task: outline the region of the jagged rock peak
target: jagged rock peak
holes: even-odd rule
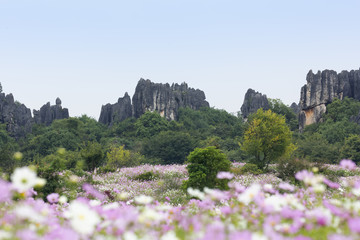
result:
[[[250,88],[251,89],[248,89],[245,95],[243,104],[241,107],[241,113],[244,119],[247,119],[250,114],[255,113],[258,109],[262,108],[263,110],[267,110],[270,108],[268,100],[266,96]]]
[[[32,130],[32,121],[31,110],[24,105],[14,100],[14,98],[12,94],[5,95],[5,93],[0,92],[0,123],[6,124],[6,128],[10,135],[16,138],[19,138],[24,136]]]
[[[133,105],[133,113],[134,117],[138,118],[147,111],[156,111],[162,116],[169,120],[176,120],[178,116],[178,112],[179,108],[184,107],[189,107],[196,110],[200,109],[202,107],[209,107],[209,103],[205,100],[206,98],[204,92],[198,89],[189,88],[186,83],[169,85],[168,83],[164,84],[160,83],[154,83],[149,80],[140,79],[136,87],[135,92],[132,99]]]
[[[290,107],[296,115],[299,114],[300,110],[300,105],[294,102],[290,105]]]
[[[99,118],[99,122],[103,123],[103,124],[111,126],[113,123],[125,120],[127,118],[132,117],[133,113],[131,101],[130,97],[126,91],[123,98],[119,98],[117,103],[113,104],[107,104],[102,106],[101,113]]]
[[[342,100],[343,98],[348,97],[360,100],[360,70],[343,71],[340,73],[335,72],[337,71],[329,70],[319,71],[315,74],[310,70],[306,77],[307,84],[301,88],[300,104],[299,125],[300,131],[307,125],[321,121],[321,117],[326,111],[326,105],[332,102],[336,98]]]
[[[178,111],[180,107],[189,107],[196,110],[202,107],[209,107],[209,103],[205,100],[206,98],[204,92],[198,89],[189,88],[185,82],[179,85],[180,84],[173,83],[170,87],[170,84],[154,83],[149,80],[141,78],[138,83],[131,101],[127,91],[123,98],[119,98],[117,103],[113,104],[107,104],[102,106],[99,122],[108,125],[112,125],[114,122],[121,121],[132,116],[138,118],[147,111],[156,111],[162,116],[169,120],[175,120],[178,116]]]
[[[62,105],[62,101],[59,99],[61,98],[56,98],[56,102],[55,100],[56,105],[50,105],[50,102],[49,102],[41,107],[40,110],[33,110],[35,124],[44,124],[48,126],[49,125],[55,120],[60,119],[64,119],[69,118],[69,113],[67,108],[62,108],[61,103]]]

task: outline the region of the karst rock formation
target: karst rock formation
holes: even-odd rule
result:
[[[299,122],[299,126],[300,132],[307,125],[321,121],[323,115],[326,111],[326,106],[336,98],[341,100],[348,97],[360,100],[360,70],[343,71],[340,73],[335,72],[337,71],[329,70],[319,71],[315,74],[310,70],[306,77],[307,83],[301,88]]]
[[[154,112],[158,112],[160,115],[168,120],[177,120],[179,108],[184,107],[188,107],[192,109],[197,110],[203,107],[209,107],[209,104],[206,100],[205,93],[201,90],[188,87],[187,83],[169,85],[168,83],[164,84],[151,82],[150,80],[140,79],[136,87],[135,92],[130,102],[130,97],[126,92],[123,98],[119,98],[118,102],[114,104],[107,104],[102,107],[99,122],[108,125],[112,125],[114,122],[121,121],[130,117],[138,118],[147,111]]]

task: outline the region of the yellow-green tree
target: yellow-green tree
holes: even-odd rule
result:
[[[278,159],[290,150],[294,148],[291,142],[292,134],[285,121],[285,118],[275,113],[270,110],[266,111],[260,109],[249,118],[249,123],[244,135],[244,141],[241,148],[250,155],[255,157],[253,162],[261,169],[266,169],[271,162]]]
[[[124,146],[120,146],[118,147],[112,147],[108,153],[107,152],[107,157],[108,161],[107,162],[107,166],[111,168],[128,167],[139,165],[142,157],[139,153],[134,153],[129,150],[124,149]]]

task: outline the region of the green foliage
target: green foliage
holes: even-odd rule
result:
[[[136,132],[136,136],[145,138],[149,138],[157,134],[162,131],[165,131],[169,129],[169,124],[167,120],[159,115],[158,113],[154,112],[145,112],[140,118],[136,120],[135,125]]]
[[[46,184],[40,189],[36,189],[39,197],[43,198],[43,200],[46,200],[46,196],[52,193],[59,193],[61,192],[62,184],[63,184],[59,175],[57,171],[50,166],[48,167],[42,167],[38,168],[37,172],[38,176],[46,180]]]
[[[276,169],[279,178],[283,179],[285,181],[289,181],[293,183],[296,183],[295,174],[298,172],[302,170],[308,170],[311,166],[309,162],[303,159],[293,158],[282,158],[277,162]]]
[[[270,110],[264,112],[261,108],[256,113],[251,115],[249,119],[249,124],[245,132],[244,137],[244,141],[242,145],[242,149],[250,155],[254,157],[253,163],[257,165],[261,169],[267,169],[268,164],[276,160],[285,154],[288,149],[292,149],[291,142],[292,135],[288,126],[286,125],[284,117],[274,113]]]
[[[154,173],[149,171],[148,172],[142,173],[132,178],[135,180],[140,181],[151,181],[156,179],[159,178],[159,174],[158,173]]]
[[[329,143],[324,136],[319,133],[310,134],[304,133],[298,141],[297,144],[297,148],[295,152],[295,156],[301,159],[306,159],[311,162],[330,163],[337,163],[339,160],[339,150],[338,146],[330,144]]]
[[[241,168],[240,169],[240,173],[243,174],[249,174],[249,173],[251,174],[258,175],[263,173],[263,171],[257,167],[259,166],[255,165],[257,164],[247,163]]]
[[[332,103],[328,105],[327,106],[326,111],[327,109],[326,119],[330,119],[335,122],[345,120],[349,120],[350,116],[355,116],[359,113],[360,109],[360,102],[354,99],[353,99],[346,97],[342,100],[336,99],[334,99]]]
[[[19,165],[21,159],[15,159],[13,156],[16,151],[18,151],[19,147],[17,143],[14,138],[12,138],[6,130],[6,125],[4,124],[0,124],[0,170],[5,173],[9,174],[12,173],[15,168],[15,167]]]
[[[104,155],[102,147],[99,143],[95,142],[88,142],[81,150],[80,152],[82,157],[84,160],[86,170],[91,171],[92,171],[96,168],[101,166],[103,162],[103,157]]]
[[[228,180],[224,179],[217,179],[216,177],[218,172],[223,171],[229,172],[230,170],[231,163],[222,152],[214,147],[209,147],[205,148],[197,148],[189,154],[187,164],[187,168],[189,175],[189,179],[186,181],[184,181],[184,188],[188,188],[190,187],[195,188],[201,190],[205,187],[223,189],[227,189]]]
[[[360,136],[358,135],[348,135],[350,136],[346,138],[344,142],[344,144],[341,149],[341,158],[346,159],[350,159],[354,161],[354,162],[358,164],[360,161]]]
[[[280,99],[267,99],[269,100],[270,110],[273,112],[284,116],[288,125],[290,129],[294,131],[294,130],[298,129],[298,120],[296,115],[292,109],[284,104]]]
[[[143,151],[142,151],[144,155],[150,158],[157,158],[162,160],[162,164],[181,164],[185,162],[187,156],[194,148],[194,144],[193,140],[188,133],[169,131],[165,131],[167,132],[162,132],[155,136],[145,142],[143,147]]]
[[[107,163],[106,167],[109,169],[115,169],[123,167],[130,167],[137,166],[142,162],[143,158],[139,153],[133,153],[132,151],[128,150],[125,149],[123,145],[118,147],[111,147],[110,151],[106,153],[107,157]]]

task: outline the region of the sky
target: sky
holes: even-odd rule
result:
[[[310,69],[314,71],[329,69],[337,71],[359,69],[360,59],[360,0],[304,0],[300,1],[254,0],[142,0],[100,0],[0,0],[0,81],[5,93],[13,93],[15,99],[31,109],[38,109],[49,101],[53,106],[58,96],[62,101],[62,106],[68,108],[71,116],[87,115],[98,120],[102,105],[115,102],[127,92],[132,96],[139,78],[145,78],[157,83],[187,83],[191,87],[203,90],[211,107],[234,113],[240,110],[247,89],[251,88],[273,98],[281,99],[287,105],[299,101],[301,88],[306,82],[306,75]]]

